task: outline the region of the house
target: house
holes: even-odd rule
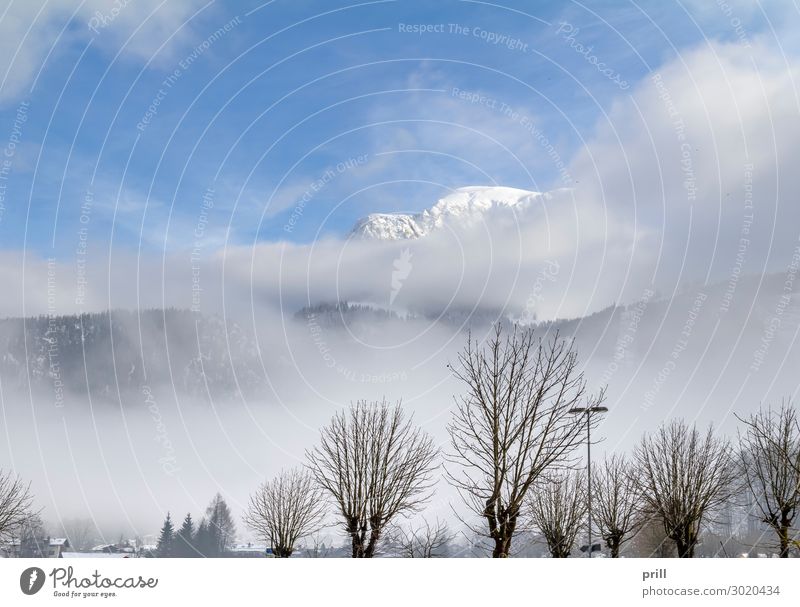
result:
[[[20,554],[21,545],[20,541],[16,539],[12,539],[12,540],[0,545],[0,558],[18,558]]]
[[[103,544],[93,547],[89,552],[100,555],[103,554],[119,554],[127,556],[135,556],[136,550],[135,546],[128,542],[121,542],[114,544]]]
[[[110,552],[105,553],[99,552],[73,552],[67,551],[62,553],[62,558],[131,558],[133,555],[129,553],[119,552],[112,553]]]
[[[68,538],[50,538],[49,543],[49,548],[47,556],[50,558],[62,558],[64,552],[69,550],[70,546]]]
[[[24,540],[19,540],[15,539],[5,544],[0,547],[0,556],[7,558],[62,558],[63,552],[71,550],[68,538],[39,538],[31,537]]]
[[[251,543],[247,543],[245,544],[237,544],[228,550],[228,556],[236,558],[257,558],[272,557],[271,550],[264,545],[255,545]]]

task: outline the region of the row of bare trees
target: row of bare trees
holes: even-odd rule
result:
[[[534,528],[542,535],[553,557],[568,557],[587,519],[587,478],[574,459],[588,428],[573,410],[600,405],[605,395],[588,393],[572,344],[555,336],[548,340],[537,339],[532,331],[517,328],[506,334],[499,325],[483,346],[470,340],[451,371],[464,387],[448,427],[451,444],[444,454],[446,479],[457,489],[474,518],[464,522],[490,541],[493,557],[509,557],[515,535],[522,529]],[[736,495],[746,491],[761,521],[774,530],[780,555],[785,558],[797,544],[796,527],[800,498],[800,422],[792,403],[783,403],[778,409],[766,408],[742,420],[738,444],[677,420],[642,438],[629,459],[615,454],[592,470],[594,521],[613,558],[642,528],[660,526],[681,557],[693,557],[704,524]],[[337,414],[322,431],[319,444],[307,453],[306,468],[287,471],[261,486],[252,496],[244,521],[270,544],[276,556],[289,557],[300,539],[318,532],[331,505],[350,540],[352,557],[370,558],[386,543],[405,556],[435,556],[453,536],[442,521],[405,529],[397,520],[419,511],[432,494],[440,451],[429,435],[407,418],[400,404],[358,402]],[[34,515],[31,488],[15,475],[0,471],[0,540],[12,536]]]
[[[721,509],[743,494],[753,506],[752,514],[774,531],[779,556],[786,558],[797,543],[796,525],[800,507],[800,427],[796,409],[786,402],[777,408],[767,408],[741,420],[744,426],[736,447],[726,438],[715,436],[711,428],[703,432],[679,420],[664,424],[658,431],[642,438],[630,460],[618,455],[610,456],[593,471],[595,518],[600,533],[613,558],[619,556],[621,547],[646,525],[654,522],[663,528],[664,537],[674,542],[678,557],[693,557],[703,528]],[[533,497],[533,518],[554,556],[568,556],[577,529],[584,523],[586,501],[577,498],[585,491],[584,475],[572,471]]]
[[[540,340],[530,328],[505,331],[499,324],[483,345],[470,339],[451,371],[465,389],[456,399],[449,430],[449,446],[443,453],[445,478],[458,492],[472,516],[461,519],[474,532],[490,540],[492,556],[500,558],[512,555],[513,541],[521,530],[537,529],[554,557],[568,557],[587,520],[587,477],[577,461],[577,449],[583,444],[591,427],[576,411],[601,405],[605,392],[589,393],[572,343],[555,336]],[[791,402],[744,417],[737,443],[676,419],[641,439],[630,457],[610,456],[592,471],[595,526],[614,558],[642,527],[659,525],[682,557],[692,557],[705,524],[736,495],[747,492],[761,520],[775,532],[781,557],[787,557],[796,542],[796,525],[800,500],[800,421]],[[441,521],[405,529],[398,521],[420,511],[432,494],[441,453],[430,436],[407,416],[400,404],[360,401],[337,413],[321,432],[319,444],[307,452],[304,468],[285,471],[253,493],[244,521],[268,543],[277,557],[290,557],[298,541],[321,531],[327,511],[332,508],[349,539],[353,558],[372,558],[387,543],[406,556],[435,556],[453,536]],[[0,539],[8,536],[30,516],[33,500],[28,486],[13,474],[0,472]]]
[[[557,337],[538,339],[532,330],[497,326],[483,346],[470,339],[451,370],[465,389],[456,399],[444,461],[445,479],[456,488],[473,517],[463,522],[491,542],[492,557],[509,557],[514,538],[522,528],[533,526],[544,538],[553,557],[567,557],[586,523],[587,503],[586,473],[577,469],[576,452],[591,428],[574,409],[600,406],[605,392],[589,393],[573,344]],[[619,556],[623,547],[644,525],[659,524],[681,557],[693,557],[701,531],[712,515],[743,489],[749,490],[763,520],[776,532],[781,556],[788,556],[794,540],[793,532],[800,500],[800,427],[795,409],[788,402],[777,409],[766,409],[746,419],[736,447],[728,440],[679,420],[669,422],[640,441],[630,458],[610,456],[592,471],[594,516],[598,530],[613,557]],[[253,496],[245,521],[270,543],[276,556],[291,556],[296,541],[319,530],[329,501],[349,538],[354,558],[374,556],[382,541],[393,535],[407,548],[401,553],[426,555],[448,532],[426,524],[423,542],[413,533],[396,533],[396,519],[419,511],[431,495],[439,452],[429,435],[405,416],[400,404],[356,402],[348,411],[338,412],[322,431],[319,445],[307,452],[306,470],[288,471],[262,486]]]
[[[377,403],[359,401],[348,410],[337,413],[321,433],[320,444],[307,453],[307,469],[285,471],[253,493],[245,518],[245,523],[269,543],[275,556],[290,557],[296,541],[321,529],[327,500],[332,503],[350,540],[353,558],[370,558],[374,556],[392,523],[398,516],[418,511],[431,495],[438,451],[429,435],[407,418],[400,404],[391,405],[385,401]],[[429,538],[431,542],[420,544],[418,532],[400,538],[408,551],[430,553],[436,549],[442,534],[437,531]]]

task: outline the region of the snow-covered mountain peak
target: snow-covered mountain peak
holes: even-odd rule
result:
[[[452,221],[462,225],[468,225],[480,220],[485,213],[495,208],[505,208],[525,206],[543,194],[514,188],[495,186],[470,186],[459,188],[440,199],[430,208],[416,214],[400,214],[376,213],[368,215],[357,222],[351,232],[350,237],[378,240],[397,240],[418,238],[440,228],[447,222]]]

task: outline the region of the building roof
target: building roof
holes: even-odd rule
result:
[[[91,552],[74,552],[66,551],[62,553],[63,558],[101,558],[99,559],[108,558],[129,558],[131,553],[113,553]]]

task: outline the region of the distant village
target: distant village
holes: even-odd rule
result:
[[[0,543],[0,558],[161,558],[180,557],[187,558],[212,556],[207,542],[221,534],[209,531],[205,517],[196,529],[188,513],[180,528],[175,530],[169,514],[160,533],[131,538],[120,537],[113,543],[94,543],[90,521],[69,521],[65,530],[74,532],[73,537],[47,537],[39,520],[16,536]],[[704,531],[703,538],[697,549],[697,557],[777,558],[779,554],[770,538],[770,526],[751,515],[753,504],[743,504],[726,508]],[[405,529],[397,528],[388,534],[376,556],[395,558],[405,557],[460,558],[486,557],[486,540],[477,534],[470,538],[467,533],[454,533],[448,524],[437,520],[434,526]],[[349,558],[351,553],[344,534],[336,541],[336,529],[328,536],[317,534],[293,551],[294,558]],[[659,524],[643,527],[622,553],[622,557],[674,556],[672,547],[665,542]],[[275,556],[271,547],[263,543],[238,542],[225,538],[225,543],[213,556],[224,558],[271,558]],[[545,536],[532,531],[520,533],[520,548],[514,556],[532,558],[546,558],[551,556]],[[215,507],[222,513],[228,512],[222,496],[216,496],[209,507],[213,519]],[[236,532],[228,514],[217,514],[222,520],[219,527]],[[595,553],[595,558],[608,556],[602,548]]]

